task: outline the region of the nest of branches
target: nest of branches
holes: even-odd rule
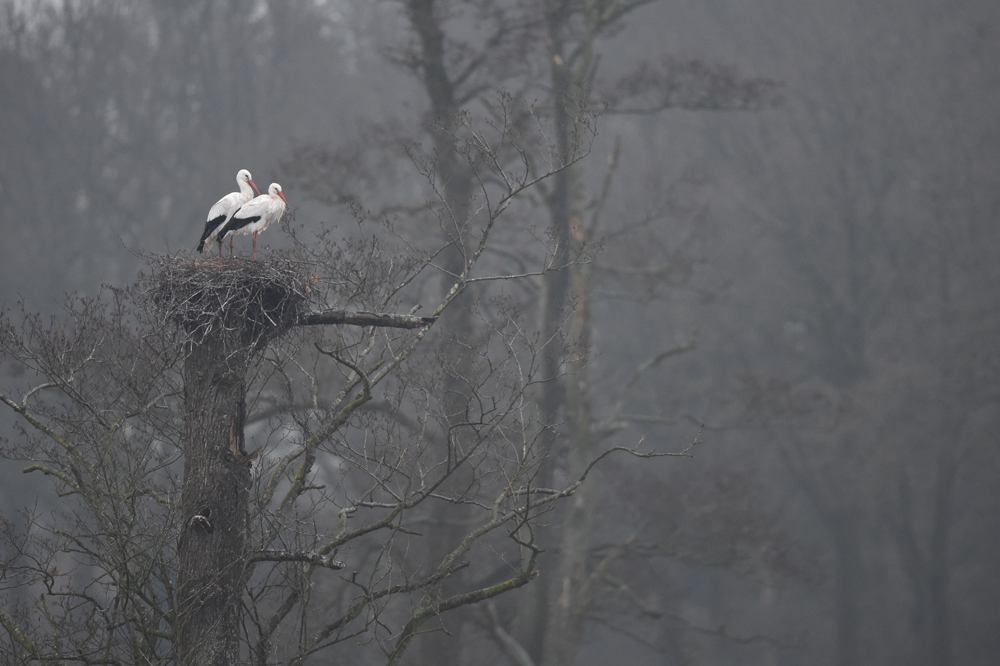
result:
[[[157,255],[148,259],[153,272],[148,280],[150,297],[165,318],[181,325],[198,340],[215,335],[246,345],[253,345],[280,334],[292,327],[312,295],[314,268],[304,263],[289,260],[255,261],[236,259],[225,261],[198,261],[184,257]]]

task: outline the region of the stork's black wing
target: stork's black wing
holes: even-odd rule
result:
[[[218,238],[220,241],[225,238],[225,236],[231,232],[235,232],[261,219],[261,215],[243,218],[239,218],[234,215],[224,227],[218,232]]]
[[[207,221],[204,231],[197,247],[197,252],[202,252],[206,241],[212,234],[212,232],[217,230],[225,221],[225,217],[223,214],[222,216],[218,216]]]

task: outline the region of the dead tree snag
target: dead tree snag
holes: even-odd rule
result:
[[[291,328],[309,296],[308,273],[302,265],[291,262],[266,262],[198,263],[187,260],[164,258],[153,280],[153,298],[168,318],[188,332],[188,348],[183,367],[185,431],[185,460],[181,503],[183,526],[178,546],[177,599],[179,624],[175,646],[178,663],[193,666],[221,666],[237,662],[239,654],[239,613],[248,560],[247,537],[251,457],[245,451],[244,428],[246,417],[246,373],[269,342]]]

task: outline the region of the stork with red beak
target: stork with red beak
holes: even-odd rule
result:
[[[236,233],[252,234],[253,240],[253,260],[256,261],[256,240],[257,234],[263,231],[272,223],[280,219],[285,211],[287,201],[283,195],[281,186],[273,182],[269,187],[268,194],[259,196],[246,203],[237,210],[226,224],[218,231],[218,238],[223,239]]]
[[[240,191],[228,194],[211,207],[204,230],[196,251],[208,253],[213,243],[218,241],[220,260],[222,256],[222,237],[219,233],[239,208],[251,200],[255,193],[259,196],[259,191],[253,181],[249,171],[242,169],[237,173],[237,181]]]

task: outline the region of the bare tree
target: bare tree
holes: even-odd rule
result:
[[[619,393],[610,413],[594,414],[589,378],[595,251],[605,236],[631,237],[646,233],[656,246],[663,241],[655,225],[667,223],[665,210],[633,223],[604,219],[605,206],[622,160],[618,143],[597,192],[589,193],[584,165],[574,159],[582,141],[593,132],[594,113],[651,114],[670,108],[711,109],[755,109],[773,100],[773,81],[741,77],[733,68],[667,57],[641,63],[620,79],[596,85],[602,39],[620,29],[623,20],[648,2],[451,3],[422,1],[401,3],[411,31],[412,44],[391,54],[418,79],[430,101],[424,128],[437,156],[437,186],[444,194],[449,214],[467,209],[472,174],[466,163],[452,157],[462,115],[483,107],[486,89],[504,87],[509,101],[502,105],[484,104],[496,122],[511,122],[522,132],[534,121],[525,113],[511,114],[525,98],[539,99],[539,108],[550,116],[555,161],[567,165],[539,187],[530,212],[555,247],[550,259],[522,298],[531,305],[540,339],[548,341],[540,353],[546,377],[566,372],[564,379],[543,384],[533,396],[544,420],[563,424],[542,432],[546,445],[559,453],[540,470],[542,485],[551,485],[559,475],[577,476],[620,426],[619,416],[637,379],[691,344],[667,345],[645,362]],[[603,570],[591,554],[593,500],[583,489],[568,514],[561,519],[549,553],[542,556],[553,576],[521,594],[510,632],[494,623],[508,657],[522,664],[526,654],[535,663],[572,663],[595,596],[580,591],[595,589],[584,581]],[[333,203],[351,195],[360,175],[354,165],[374,162],[360,159],[356,148],[331,149],[305,145],[285,164],[289,174],[320,200]],[[496,256],[500,266],[537,266],[532,250],[513,243]],[[440,659],[445,650],[458,650],[455,640],[445,647],[439,640],[428,647],[428,662]],[[393,200],[386,211],[414,209],[414,205]],[[554,155],[537,153],[524,156],[537,165]],[[664,276],[669,272],[655,265],[643,268],[648,275]],[[433,218],[423,229],[448,232]],[[457,330],[471,331],[470,325],[451,320]],[[342,178],[316,178],[323,170]],[[379,174],[365,171],[367,179]]]
[[[724,153],[754,178],[739,206],[744,215],[773,230],[787,260],[776,285],[782,295],[766,306],[770,323],[786,321],[801,352],[778,347],[768,364],[780,377],[757,379],[748,401],[768,414],[768,439],[780,442],[785,472],[813,508],[835,557],[831,567],[830,606],[836,623],[830,639],[835,664],[902,658],[912,663],[945,664],[971,660],[969,632],[959,639],[955,616],[978,616],[969,606],[988,603],[956,588],[955,571],[993,566],[968,554],[977,548],[962,545],[962,526],[973,513],[956,510],[966,492],[958,480],[991,458],[993,448],[983,444],[983,410],[995,411],[996,394],[979,370],[997,353],[988,333],[998,325],[976,301],[985,291],[955,289],[956,284],[994,284],[997,266],[982,255],[996,202],[981,197],[994,188],[997,142],[985,139],[974,119],[996,104],[982,92],[994,85],[996,73],[979,68],[981,45],[966,49],[940,31],[931,3],[913,12],[906,23],[886,8],[837,8],[812,21],[851,24],[859,48],[845,50],[841,40],[805,38],[809,28],[790,32],[788,46],[811,57],[801,76],[824,81],[821,87],[803,85],[785,108],[780,128],[765,126],[730,137]],[[836,409],[833,419],[803,399],[818,388]],[[747,330],[747,312],[734,319],[733,330]],[[771,29],[762,16],[761,35]],[[991,530],[979,528],[975,542]],[[977,579],[992,578],[985,568]]]
[[[401,245],[396,252],[366,233],[342,245],[322,230],[286,257],[265,262],[195,263],[183,258],[150,258],[152,272],[133,287],[68,303],[64,320],[48,324],[28,312],[3,324],[4,359],[21,365],[35,381],[0,397],[21,418],[21,436],[8,440],[7,457],[32,460],[26,470],[51,476],[63,507],[49,520],[29,514],[5,558],[11,588],[40,592],[0,615],[11,641],[4,647],[10,660],[219,664],[250,658],[256,663],[298,662],[353,637],[374,641],[395,664],[428,619],[524,585],[535,577],[536,521],[559,500],[575,493],[606,450],[576,476],[557,487],[538,484],[538,469],[551,451],[538,443],[550,425],[532,405],[533,387],[556,379],[542,372],[540,340],[526,331],[517,308],[481,298],[475,310],[483,335],[468,343],[469,364],[444,348],[422,355],[431,324],[472,284],[503,284],[519,276],[476,273],[499,220],[525,193],[569,164],[542,171],[496,152],[552,151],[542,130],[513,136],[507,124],[475,126],[466,118],[461,145],[478,183],[473,214],[462,228],[469,249],[450,288],[428,317],[377,314],[399,307],[429,273],[444,248]],[[420,541],[420,523],[437,503],[467,505],[472,521],[433,562],[411,560],[405,543]],[[450,590],[443,585],[456,571],[472,566],[499,578]],[[463,385],[460,413],[442,387]],[[499,559],[469,555],[482,541]]]

